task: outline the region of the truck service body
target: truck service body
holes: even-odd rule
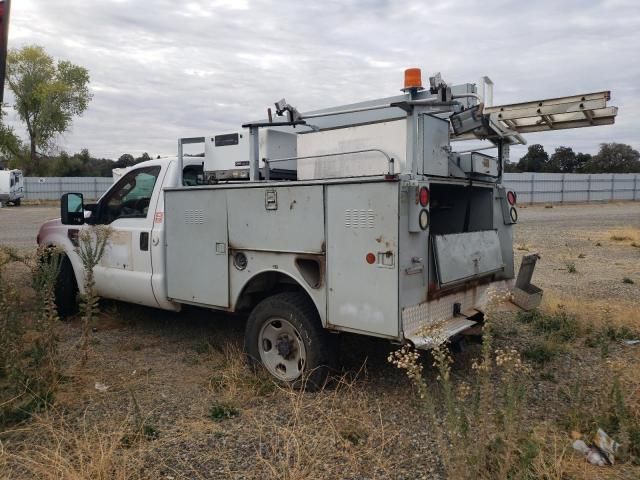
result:
[[[353,332],[429,348],[437,338],[454,338],[480,321],[490,288],[510,288],[514,278],[512,227],[517,220],[516,197],[501,186],[502,168],[510,144],[521,142],[518,121],[533,131],[520,103],[521,117],[509,109],[486,115],[472,83],[449,87],[436,75],[428,91],[410,80],[403,95],[302,114],[282,100],[276,103],[278,117],[245,125],[242,133],[178,140],[178,158],[148,161],[132,167],[101,198],[86,221],[90,224],[107,224],[113,229],[106,252],[94,274],[99,296],[175,311],[186,303],[218,310],[250,312],[244,344],[250,357],[281,381],[298,382],[305,372],[323,379],[323,367],[332,361],[330,332]],[[79,229],[87,228],[81,218],[78,225],[63,225],[59,219],[48,222],[40,229],[38,243],[63,247],[66,257],[59,282],[60,304],[69,306],[68,292],[82,289],[83,271],[74,247]],[[585,117],[579,110],[573,117],[573,97],[549,104],[561,128],[572,128]],[[499,150],[497,158],[475,152],[454,151],[452,140],[487,139]],[[589,113],[599,123],[613,123],[614,114],[599,102]],[[205,143],[205,158],[183,156],[183,146],[192,143]],[[509,123],[502,122],[498,115],[509,115]],[[63,216],[68,197],[62,197]]]

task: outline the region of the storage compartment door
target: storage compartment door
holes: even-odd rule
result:
[[[418,163],[418,173],[424,175],[449,177],[449,159],[448,155],[449,137],[449,124],[448,120],[429,115],[419,115],[419,130],[421,131],[422,155],[422,164]]]
[[[437,274],[441,285],[444,286],[469,280],[500,271],[504,268],[498,233],[494,230],[441,235],[433,235],[433,244]]]
[[[167,249],[167,280],[168,296],[173,300],[212,306],[229,307],[227,208],[225,190],[208,190],[192,191],[169,191],[165,193],[165,205]]]
[[[340,185],[327,185],[326,190],[328,302],[328,323],[346,330],[375,335],[396,337],[398,332],[398,185],[395,181]]]

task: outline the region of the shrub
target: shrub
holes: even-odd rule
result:
[[[224,403],[215,401],[211,406],[209,410],[209,418],[215,421],[220,421],[236,417],[240,415],[240,411],[234,406],[228,403]]]
[[[555,357],[559,353],[560,349],[558,345],[552,342],[546,340],[544,341],[537,341],[523,350],[523,357],[539,365],[543,365],[547,363]]]
[[[544,313],[538,310],[518,313],[517,318],[523,323],[530,324],[536,332],[542,334],[548,339],[554,339],[562,341],[567,341],[572,340],[578,337],[580,333],[580,325],[578,320],[574,315],[570,314],[560,305],[558,311],[550,313]]]

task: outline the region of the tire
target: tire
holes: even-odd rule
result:
[[[323,328],[315,306],[303,293],[287,292],[274,295],[265,299],[254,308],[248,319],[245,334],[244,348],[250,364],[254,369],[264,367],[276,380],[299,389],[316,390],[324,386],[335,356],[329,335]]]
[[[19,207],[21,204],[21,199],[18,199],[14,200],[13,204],[15,205],[13,206]]]
[[[61,318],[65,318],[74,314],[78,311],[78,305],[77,301],[78,287],[72,265],[68,257],[64,255],[61,261],[60,270],[57,277],[54,291],[55,295],[55,303],[57,307],[58,314]]]

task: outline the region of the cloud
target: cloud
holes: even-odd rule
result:
[[[482,75],[488,75],[495,81],[495,103],[506,103],[612,89],[612,104],[621,107],[615,126],[528,135],[529,143],[543,143],[549,152],[558,145],[569,145],[580,151],[596,152],[599,142],[621,141],[639,148],[640,62],[636,62],[640,40],[640,10],[634,0],[585,1],[581,0],[524,2],[500,0],[477,2],[471,0],[396,2],[388,0],[327,0],[320,2],[245,0],[197,0],[182,2],[163,0],[126,0],[94,2],[83,0],[24,0],[13,2],[9,45],[41,44],[53,55],[87,67],[91,74],[94,99],[86,113],[74,121],[72,129],[58,140],[61,147],[73,152],[87,146],[93,155],[117,158],[123,153],[174,154],[178,137],[233,132],[245,121],[263,117],[266,107],[283,96],[302,111],[397,94],[405,67],[420,66],[426,74],[440,71],[450,83],[476,82]],[[518,158],[523,149],[517,148],[512,155]],[[24,130],[10,114],[20,133]]]

